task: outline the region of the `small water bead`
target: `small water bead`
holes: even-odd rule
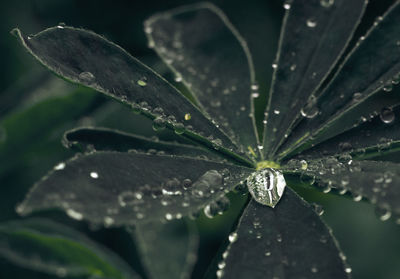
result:
[[[361,101],[363,96],[362,93],[358,92],[357,92],[353,94],[353,100],[354,102],[358,102]]]
[[[323,206],[319,204],[315,203],[312,203],[312,206],[315,212],[320,216],[322,216],[324,212]]]
[[[248,189],[251,194],[256,201],[262,204],[267,206],[274,207],[279,201],[283,193],[286,186],[286,182],[281,172],[276,170],[267,168],[258,171],[249,176],[247,183]]]
[[[143,199],[143,194],[139,192],[125,191],[121,193],[120,193],[118,197],[118,201],[120,206],[122,207],[136,205],[143,203],[142,197]]]
[[[296,64],[292,64],[290,67],[290,70],[293,71],[296,69],[297,65]]]
[[[66,164],[63,162],[62,162],[58,164],[54,167],[54,170],[63,170],[65,168]]]
[[[382,109],[380,114],[380,118],[385,124],[389,124],[393,122],[395,118],[395,115],[392,109],[393,108],[387,108],[387,107]]]
[[[218,269],[220,270],[217,270],[216,274],[217,278],[222,278],[224,273],[222,269]]]
[[[166,213],[165,215],[165,219],[168,220],[172,220],[173,219],[173,215],[170,213]]]
[[[346,265],[344,271],[349,274],[350,273],[352,272],[352,268],[350,266]]]
[[[278,64],[274,63],[272,65],[273,70],[274,68],[275,70],[278,66]]]
[[[95,80],[95,76],[90,72],[86,71],[79,73],[79,79],[85,82],[90,83],[94,81]]]
[[[311,267],[311,272],[313,273],[317,273],[318,272],[318,268],[316,266],[312,266],[314,267]]]
[[[306,105],[302,108],[300,112],[303,117],[310,118],[310,119],[315,117],[318,115],[319,111],[319,110],[316,103],[316,99],[313,95],[308,101]]]
[[[274,110],[274,112],[273,110],[274,114],[279,115],[280,113],[280,111],[278,110]]]
[[[378,218],[383,222],[389,220],[391,218],[392,214],[390,210],[390,209],[381,206],[377,206],[376,208],[375,206],[375,213]]]
[[[266,251],[264,255],[268,257],[271,256],[272,253],[269,251],[267,251],[267,253]]]
[[[230,243],[232,243],[236,242],[238,238],[238,234],[236,232],[232,232],[231,235],[230,233],[228,238]]]
[[[301,170],[307,170],[308,166],[308,164],[306,160],[301,160],[300,162],[300,166]]]
[[[114,225],[114,219],[108,216],[107,215],[104,219],[104,223],[105,227],[110,227],[113,223]]]
[[[166,121],[163,117],[159,116],[160,117],[157,117],[153,120],[152,127],[154,131],[160,131],[164,129],[165,129],[166,125]]]
[[[311,28],[315,28],[317,25],[317,23],[315,19],[311,18],[306,21],[306,25]]]
[[[187,121],[191,119],[191,114],[190,113],[186,113],[184,117],[185,120]]]
[[[334,4],[334,0],[320,0],[320,3],[322,7],[328,8],[332,6]]]
[[[142,78],[138,80],[137,79],[137,84],[142,87],[145,87],[147,84],[146,80],[148,80],[146,78]]]
[[[251,95],[252,98],[258,98],[260,96],[258,92],[253,92]]]
[[[98,173],[96,172],[91,172],[90,175],[91,178],[96,179],[99,177]]]
[[[285,10],[289,10],[291,7],[292,6],[288,3],[284,3],[284,5],[283,6]]]
[[[179,135],[183,134],[185,130],[185,128],[183,124],[181,123],[175,123],[173,127],[174,127],[174,132]]]
[[[76,220],[78,220],[78,221],[83,219],[83,214],[70,208],[69,207],[66,211],[66,214],[70,217]]]
[[[389,83],[385,85],[384,84],[383,91],[387,92],[391,92],[393,88],[393,87],[392,83]]]

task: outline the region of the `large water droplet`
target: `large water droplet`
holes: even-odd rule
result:
[[[380,118],[384,123],[389,124],[393,122],[395,118],[395,115],[392,109],[390,108],[384,108],[381,110],[380,117]]]
[[[256,201],[260,203],[268,206],[273,207],[278,203],[283,193],[286,186],[286,182],[282,173],[276,170],[272,169],[263,169],[254,173],[247,179],[247,183],[248,189],[251,194]]]
[[[308,118],[314,118],[319,112],[319,110],[316,104],[315,96],[314,98],[310,98],[310,99],[306,105],[300,111],[302,116]]]

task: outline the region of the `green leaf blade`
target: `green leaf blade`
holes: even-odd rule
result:
[[[237,229],[230,237],[231,242],[225,253],[224,268],[219,271],[223,278],[285,278],[289,279],[308,278],[322,278],[326,279],[333,278],[350,278],[345,265],[339,254],[337,244],[328,227],[322,222],[320,218],[307,203],[290,189],[287,189],[279,204],[273,209],[259,204],[252,199],[245,210]]]
[[[153,155],[134,153],[102,152],[96,152],[91,154],[76,157],[65,163],[61,163],[51,172],[33,187],[23,203],[18,206],[18,213],[25,215],[37,210],[52,208],[61,208],[71,217],[80,220],[85,219],[95,224],[103,224],[107,226],[116,226],[155,221],[167,221],[195,213],[203,208],[210,202],[220,198],[251,173],[253,169],[222,163],[185,157]]]
[[[157,14],[148,19],[145,23],[145,29],[150,43],[159,55],[176,74],[178,79],[182,81],[193,93],[203,109],[218,123],[220,128],[240,147],[242,152],[247,152],[249,146],[255,150],[258,145],[258,138],[255,127],[254,110],[250,94],[253,85],[253,96],[259,96],[254,78],[253,62],[245,41],[220,10],[210,3],[200,3]]]

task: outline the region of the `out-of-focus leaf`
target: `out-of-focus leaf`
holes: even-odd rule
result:
[[[300,110],[305,106],[301,113],[307,117],[313,117],[318,111],[311,102],[307,105],[307,100],[312,93],[319,88],[326,77],[331,71],[350,40],[363,14],[367,2],[363,0],[350,1],[342,0],[328,1],[322,0],[306,0],[304,1],[289,1],[283,5],[287,10],[282,27],[280,43],[276,61],[269,101],[267,109],[266,122],[264,133],[264,151],[267,158],[273,159],[274,151],[284,139],[284,135],[290,134],[290,127],[300,116]]]
[[[180,279],[190,278],[191,273],[197,257],[198,240],[198,235],[195,228],[182,220],[178,220],[163,224],[159,222],[137,225],[130,230],[139,247],[142,256],[142,260],[149,277],[155,279],[163,278]]]
[[[212,158],[214,160],[222,160],[222,158],[213,153],[199,147],[183,144],[158,140],[149,139],[145,137],[106,128],[79,128],[68,131],[64,134],[63,143],[66,147],[77,149],[81,151],[116,151],[123,152],[134,151],[151,154],[187,156],[194,157]]]
[[[361,38],[359,42],[340,67],[339,71],[323,91],[315,97],[316,102],[314,107],[320,112],[312,118],[303,118],[299,125],[294,129],[286,142],[280,147],[279,154],[279,158],[286,157],[294,150],[302,145],[308,140],[313,140],[314,144],[319,142],[313,138],[317,138],[319,133],[347,112],[381,90],[387,91],[391,91],[393,84],[400,82],[400,43],[398,35],[398,27],[400,24],[400,3],[397,1],[383,17],[378,18],[374,27],[370,30],[366,36]],[[359,124],[359,116],[350,120],[339,133],[342,132],[352,124],[356,125]]]
[[[274,209],[259,204],[252,199],[241,217],[237,230],[229,235],[230,244],[222,256],[217,273],[219,278],[284,278],[288,279],[313,278],[335,279],[340,278],[349,278],[350,269],[343,261],[343,257],[330,230],[322,221],[312,207],[290,189],[287,189],[281,200]]]
[[[58,75],[72,82],[81,84],[92,88],[130,106],[135,110],[157,121],[159,125],[165,125],[169,128],[174,129],[176,133],[187,136],[208,146],[229,154],[241,161],[246,162],[243,158],[231,153],[231,151],[238,151],[236,147],[226,135],[221,131],[187,99],[165,80],[152,70],[130,55],[123,49],[102,37],[90,31],[64,26],[57,26],[43,31],[31,37],[24,37],[18,29],[14,29],[13,33],[18,37],[25,48],[40,62]]]
[[[284,171],[297,173],[303,176],[305,180],[314,183],[323,189],[324,192],[329,192],[332,188],[336,188],[342,194],[350,191],[355,201],[360,201],[363,197],[367,198],[370,202],[376,205],[381,214],[380,218],[385,221],[393,214],[400,216],[400,191],[398,186],[400,183],[400,164],[389,162],[362,160],[364,161],[353,160],[350,155],[345,155],[338,158],[330,157],[314,160],[307,160],[305,165],[302,161],[302,164],[308,167],[298,168],[299,161],[295,160],[289,161]]]
[[[307,158],[319,158],[338,154],[349,153],[355,158],[360,158],[364,159],[378,156],[393,152],[398,151],[400,146],[400,118],[395,116],[400,115],[400,106],[393,108],[388,107],[383,109],[380,114],[369,121],[353,129],[347,131],[328,140],[323,142],[308,150],[302,152],[300,156]]]
[[[0,256],[5,258],[12,263],[27,268],[39,271],[59,277],[69,277],[86,276],[92,278],[116,278],[123,279],[140,278],[130,267],[111,251],[102,247],[94,243],[80,233],[66,226],[44,219],[34,219],[30,220],[5,222],[0,225]]]
[[[96,96],[92,91],[85,88],[75,88],[75,90],[66,95],[57,96],[45,99],[28,107],[24,107],[6,115],[0,122],[0,128],[3,134],[3,141],[0,140],[0,162],[8,162],[0,167],[0,177],[9,171],[19,166],[20,167],[22,162],[32,161],[32,155],[31,151],[36,148],[43,148],[43,152],[37,152],[45,156],[47,152],[51,152],[48,148],[43,146],[49,138],[54,137],[56,132],[60,129],[60,126],[79,117],[84,113],[90,111],[95,106]],[[59,131],[60,135],[64,131]]]
[[[150,43],[161,57],[172,69],[175,73],[178,81],[181,80],[194,94],[200,105],[212,118],[216,120],[220,127],[237,145],[241,145],[242,151],[248,150],[248,146],[256,150],[258,145],[258,138],[256,134],[253,103],[251,101],[251,86],[253,98],[259,96],[258,87],[255,83],[253,64],[250,53],[244,40],[228,20],[221,10],[210,3],[200,3],[157,14],[146,21],[145,28]]]
[[[103,224],[107,226],[133,224],[143,222],[177,219],[189,214],[194,213],[203,208],[209,203],[220,198],[251,173],[253,169],[233,165],[186,157],[153,155],[134,153],[104,152],[97,152],[90,154],[73,158],[67,162],[58,164],[51,172],[34,186],[24,201],[17,209],[18,213],[25,215],[35,210],[51,208],[62,208],[72,217],[79,220],[83,218],[95,224]]]

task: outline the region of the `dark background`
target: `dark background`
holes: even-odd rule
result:
[[[131,1],[112,1],[45,0],[41,1],[0,1],[0,59],[3,70],[0,76],[0,120],[16,110],[31,95],[34,89],[37,95],[48,87],[55,89],[47,84],[54,79],[28,55],[9,32],[13,27],[18,27],[26,34],[35,33],[62,22],[75,27],[84,27],[102,35],[126,49],[132,54],[168,77],[165,67],[151,49],[147,48],[147,43],[141,23],[152,13],[199,1],[165,1],[161,0]],[[57,162],[71,156],[73,152],[65,150],[61,145],[60,138],[63,130],[86,123],[139,132],[148,135],[152,134],[149,123],[137,117],[126,119],[127,113],[123,108],[106,100],[99,95],[89,115],[95,113],[96,117],[90,117],[85,114],[63,118],[49,125],[38,126],[38,131],[28,133],[21,128],[18,145],[6,143],[0,151],[0,187],[0,221],[4,221],[19,218],[14,212],[15,205],[22,200],[27,190]],[[383,223],[376,218],[373,206],[363,202],[355,203],[348,198],[325,195],[315,191],[307,191],[305,194],[309,201],[316,201],[325,207],[324,219],[332,228],[353,269],[353,278],[358,279],[396,279],[400,278],[400,228],[393,219]],[[264,95],[264,100],[270,84],[271,64],[274,59],[283,15],[282,0],[253,0],[241,1],[212,1],[223,10],[247,41],[255,62],[257,78]],[[58,211],[44,214],[77,228],[117,252],[136,268],[140,268],[135,262],[137,258],[134,244],[123,230],[113,229],[108,230],[100,229],[93,231],[83,222],[74,222]],[[200,260],[195,269],[195,277],[200,278],[225,235],[232,225],[234,213],[223,217],[218,217],[208,221],[203,215],[198,222],[201,236]],[[4,260],[0,259],[0,278],[51,278],[14,267]],[[366,18],[359,32],[363,32],[376,16],[380,15],[392,1],[375,0],[371,2]],[[30,119],[21,119],[22,123],[35,124],[35,116]],[[61,81],[57,87],[67,91],[70,87]],[[265,104],[259,103],[258,114],[262,113],[262,108]]]

